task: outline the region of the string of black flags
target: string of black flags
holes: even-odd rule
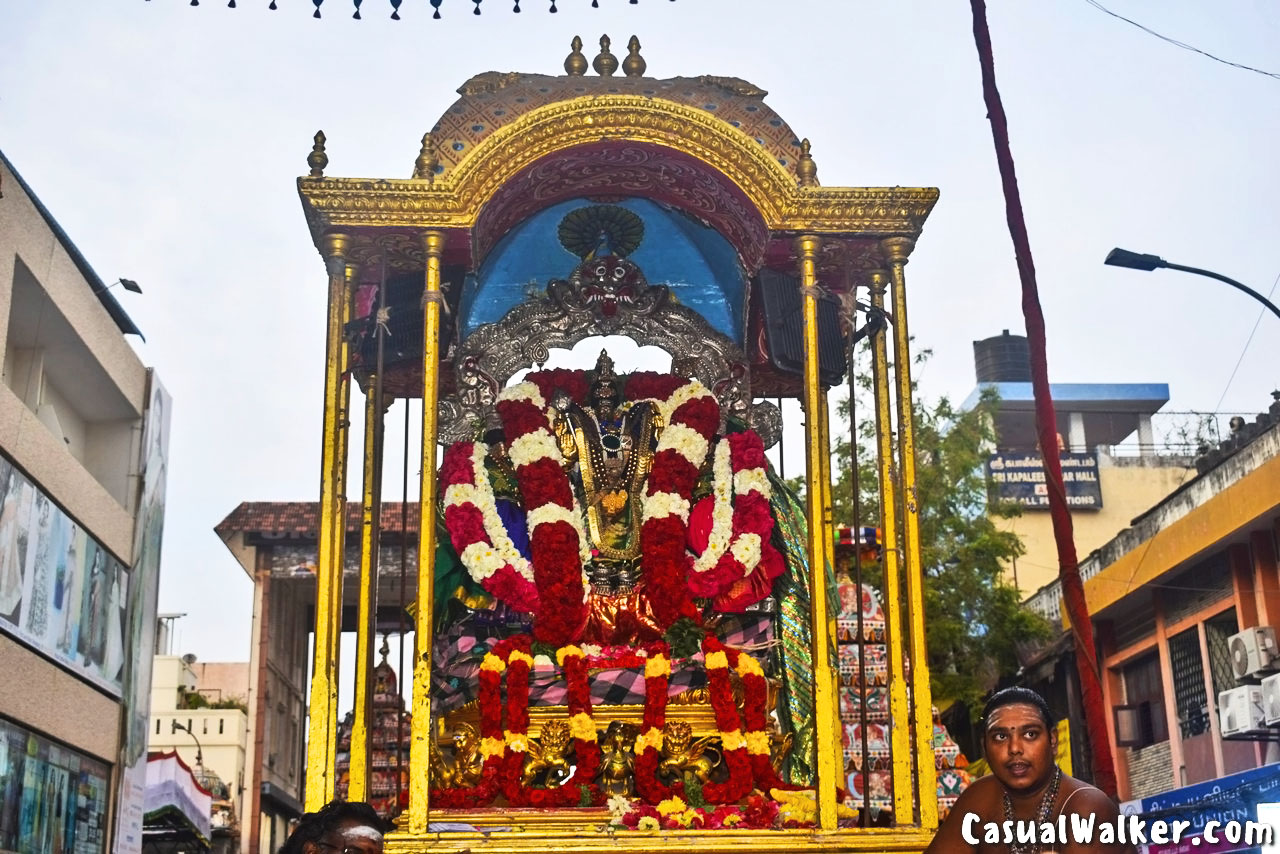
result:
[[[519,14],[522,10],[521,5],[522,1],[527,5],[534,2],[549,3],[548,13],[558,13],[557,0],[504,0],[514,3],[512,11]],[[404,0],[388,0],[391,11],[390,17],[394,20],[400,20],[400,10]],[[432,8],[434,20],[442,18],[441,10],[444,0],[426,0]],[[354,8],[353,19],[361,20],[361,8],[366,0],[349,0]],[[321,7],[326,0],[309,0],[314,7],[313,18],[321,18]],[[483,0],[469,0],[473,5],[473,15],[480,15]],[[277,0],[271,0],[266,7],[271,10],[278,10]],[[228,0],[227,7],[237,8],[237,0]],[[599,0],[591,0],[591,7],[599,8],[600,4]],[[200,0],[190,0],[190,6],[200,6]],[[638,5],[639,0],[628,0],[630,5]]]

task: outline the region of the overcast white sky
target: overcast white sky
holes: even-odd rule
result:
[[[136,278],[145,295],[117,294],[148,339],[137,348],[175,397],[160,609],[183,612],[180,648],[208,660],[247,659],[251,585],[211,530],[241,500],[314,500],[317,495],[325,274],[305,227],[295,187],[317,128],[327,132],[331,175],[406,178],[426,132],[468,77],[487,69],[558,73],[573,34],[593,46],[602,32],[620,45],[636,33],[653,76],[739,75],[770,91],[768,101],[800,136],[810,137],[823,184],[937,186],[942,196],[908,268],[912,332],[937,355],[919,377],[924,395],[963,398],[974,386],[971,341],[1022,327],[1019,289],[985,113],[967,3],[894,0],[599,0],[558,0],[559,14],[546,14],[546,0],[523,0],[523,14],[511,15],[512,0],[486,0],[477,18],[466,0],[444,0],[444,20],[432,21],[427,0],[405,0],[397,23],[386,0],[364,0],[364,21],[351,20],[351,3],[328,0],[318,21],[308,0],[240,0],[235,11],[219,0],[192,7],[184,0],[4,0],[0,14],[0,146],[102,276]],[[1077,0],[1035,3],[992,0],[988,14],[1047,321],[1051,376],[1058,382],[1168,382],[1176,409],[1259,411],[1280,382],[1280,319],[1265,316],[1228,390],[1226,386],[1260,310],[1248,297],[1207,280],[1166,271],[1147,274],[1102,267],[1102,258],[1116,245],[1223,272],[1267,294],[1280,275],[1280,80],[1232,68],[1158,40]],[[1161,32],[1240,63],[1280,71],[1280,6],[1269,0],[1221,0],[1217,3],[1104,0],[1104,4]],[[399,476],[388,477],[388,494],[398,496]]]

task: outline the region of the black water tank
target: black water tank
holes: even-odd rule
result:
[[[973,342],[977,383],[997,382],[1031,382],[1031,374],[1028,343],[1025,336],[1013,335],[1007,329],[999,336]]]

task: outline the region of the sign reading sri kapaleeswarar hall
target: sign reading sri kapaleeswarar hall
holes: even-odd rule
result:
[[[1049,509],[1048,487],[1040,454],[1014,453],[999,453],[989,456],[987,470],[993,484],[995,496],[1001,500],[1017,502],[1027,509]],[[1061,460],[1067,503],[1072,510],[1100,509],[1103,505],[1099,480],[1097,455],[1092,453],[1062,453]]]

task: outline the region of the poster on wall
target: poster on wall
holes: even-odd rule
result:
[[[101,854],[105,849],[109,766],[62,746],[0,718],[0,850],[17,854]]]
[[[0,629],[55,660],[117,698],[122,692],[126,606],[130,583],[129,571],[81,528],[71,517],[9,460],[0,455]]]
[[[150,714],[150,698],[164,514],[171,399],[152,370],[149,376],[149,395],[141,449],[140,495],[134,530],[132,581],[127,606],[127,650],[124,671],[124,730],[121,741],[121,769],[114,851],[118,854],[137,854],[141,853],[147,766],[147,732]]]

